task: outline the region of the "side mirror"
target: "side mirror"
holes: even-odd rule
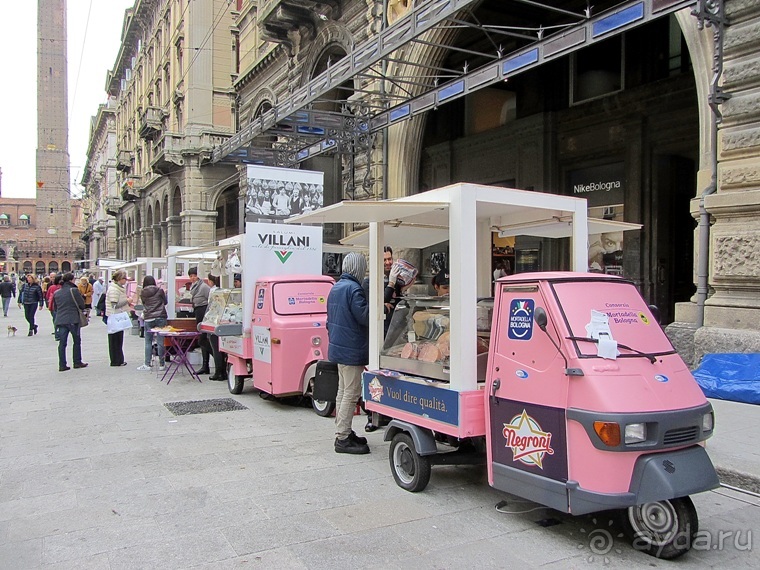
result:
[[[648,307],[658,324],[662,324],[661,321],[661,314],[659,309],[656,305],[650,304],[652,305],[648,305]]]
[[[537,307],[535,310],[535,321],[539,328],[545,332],[546,332],[547,323],[548,323],[547,315],[545,311],[542,307]]]

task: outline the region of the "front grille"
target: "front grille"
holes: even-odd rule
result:
[[[663,443],[666,445],[682,444],[697,440],[699,433],[699,426],[688,426],[690,427],[676,428],[669,430],[664,434]]]

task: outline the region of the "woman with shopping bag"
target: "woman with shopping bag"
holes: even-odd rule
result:
[[[129,312],[133,309],[133,303],[127,296],[125,286],[127,279],[126,272],[122,270],[117,270],[114,275],[106,293],[106,309],[110,366],[126,366],[123,351],[123,343],[124,331],[132,326]]]

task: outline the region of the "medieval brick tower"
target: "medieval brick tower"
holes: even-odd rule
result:
[[[38,0],[38,44],[37,89],[38,139],[36,155],[37,196],[36,215],[37,234],[41,238],[47,237],[51,244],[62,239],[69,241],[72,224],[71,215],[68,142],[67,85],[67,47],[66,0]]]

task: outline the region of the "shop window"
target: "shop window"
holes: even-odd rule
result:
[[[35,272],[39,275],[40,275],[44,274],[46,270],[45,267],[45,263],[42,261],[40,261],[35,264]],[[26,268],[26,263],[25,266]],[[31,266],[30,269],[31,271]]]
[[[32,263],[29,261],[25,261],[23,264],[23,272],[26,273],[30,273],[32,270]],[[44,263],[43,266],[44,268]]]
[[[624,36],[620,35],[587,47],[574,53],[571,57],[571,100],[573,104],[612,94],[624,89]]]
[[[59,266],[57,262],[52,260],[49,264],[49,272],[52,273],[57,273],[59,270]]]

